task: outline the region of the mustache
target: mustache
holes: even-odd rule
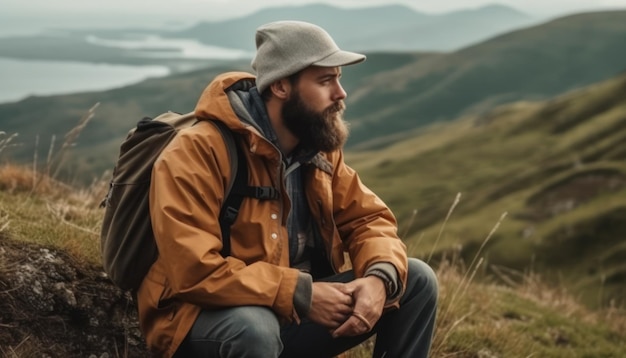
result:
[[[340,100],[331,105],[324,110],[324,114],[328,114],[341,113],[345,110],[345,104],[343,100]]]

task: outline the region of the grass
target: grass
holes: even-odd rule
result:
[[[37,155],[34,156],[32,167],[6,163],[0,166],[0,233],[10,233],[11,238],[20,241],[59,248],[90,264],[100,264],[99,235],[102,213],[98,208],[98,204],[105,195],[108,183],[104,180],[94,181],[90,186],[72,187],[54,178],[63,167],[66,156],[85,127],[93,117],[98,104],[96,104],[83,116],[75,127],[67,133],[59,149],[55,151],[54,146],[50,147],[43,170],[38,170]],[[6,136],[6,138],[0,141],[0,154],[18,134]]]
[[[549,286],[534,272],[519,272],[503,269],[498,270],[500,281],[506,281],[508,285],[489,283],[489,277],[481,283],[472,283],[483,262],[482,251],[505,218],[504,213],[486,237],[469,266],[465,267],[457,256],[440,262],[437,273],[441,286],[441,298],[437,330],[434,339],[432,357],[532,357],[616,357],[624,350],[623,330],[626,320],[625,311],[614,307],[601,311],[590,311],[578,302],[562,287]],[[457,205],[456,200],[452,205],[451,210]]]
[[[440,305],[431,357],[617,357],[626,347],[626,313],[622,308],[614,307],[593,311],[580,304],[565,288],[545,284],[538,274],[500,268],[498,276],[485,276],[486,261],[481,251],[496,234],[502,222],[507,220],[503,215],[486,235],[473,261],[467,266],[459,256],[452,256],[436,264],[436,270],[440,284]],[[71,190],[61,183],[52,181],[33,190],[30,176],[34,174],[30,168],[3,166],[0,172],[1,231],[16,239],[60,248],[87,263],[99,263],[98,229],[103,212],[96,207],[104,189],[96,185],[82,190]],[[370,341],[344,354],[346,358],[368,357],[374,342]],[[24,356],[30,342],[26,339],[20,347],[3,347],[3,354],[15,357]],[[448,219],[453,220],[455,207],[463,202],[459,198],[450,207]],[[446,219],[441,226],[440,235],[444,235],[448,223]],[[476,281],[476,276],[482,276],[480,282]],[[22,355],[11,354],[18,350]],[[495,281],[509,283],[504,285]]]
[[[509,286],[497,284],[467,282],[467,271],[460,262],[451,260],[440,264],[436,271],[440,284],[440,310],[431,354],[431,358],[458,357],[553,357],[563,358],[584,357],[620,357],[626,348],[626,315],[624,311],[615,308],[598,311],[590,311],[579,303],[564,289],[544,284],[539,276],[529,273],[506,272],[516,280]],[[361,358],[370,356],[371,342],[347,352],[346,358]]]
[[[99,264],[100,260],[99,245],[99,228],[101,223],[102,211],[97,208],[97,195],[104,195],[103,187],[97,186],[82,190],[73,190],[57,183],[41,186],[38,191],[26,190],[18,185],[19,180],[32,182],[32,178],[28,178],[28,174],[33,174],[30,170],[25,168],[23,172],[13,168],[9,170],[0,170],[0,213],[0,231],[9,232],[11,237],[16,240],[47,246],[51,246],[60,248],[75,256],[93,264]],[[7,174],[14,175],[7,178]]]

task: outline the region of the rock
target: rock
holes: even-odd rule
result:
[[[130,296],[120,290],[109,281],[99,267],[92,267],[82,264],[66,253],[50,248],[11,241],[0,234],[0,327],[9,327],[10,329],[0,329],[0,347],[4,347],[18,356],[107,358],[112,357],[143,357],[148,356],[143,339],[139,331],[136,308]]]

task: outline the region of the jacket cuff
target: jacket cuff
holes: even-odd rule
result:
[[[293,304],[297,314],[301,317],[307,317],[311,306],[312,298],[312,276],[308,274],[300,272],[299,274],[293,298]]]
[[[397,299],[402,290],[401,289],[401,284],[398,273],[396,269],[392,264],[385,262],[381,262],[374,264],[367,269],[364,276],[375,276],[380,278],[384,281],[387,292],[387,302],[391,302]]]

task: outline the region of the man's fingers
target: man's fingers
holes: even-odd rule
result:
[[[333,315],[332,320],[334,324],[333,326],[336,328],[340,326],[344,323],[350,318],[350,314],[345,314],[337,313]]]
[[[341,325],[332,332],[333,339],[334,338],[351,335],[349,334],[349,331],[354,331],[354,326],[353,317],[350,317]]]
[[[366,328],[366,331],[370,331],[373,327],[372,323],[364,316],[361,314],[355,311],[352,314],[352,316],[357,318]]]
[[[354,285],[353,285],[350,283],[331,283],[333,286],[334,287],[341,292],[347,295],[352,296],[352,295],[354,291]]]
[[[367,333],[372,329],[360,319],[352,315],[340,326],[336,330],[332,332],[333,337],[335,338],[343,336],[355,336]]]
[[[352,304],[351,303],[349,304],[341,304],[336,307],[337,308],[337,312],[339,312],[345,315],[346,315],[346,317],[352,314],[353,310]]]
[[[354,300],[353,296],[348,294],[344,294],[342,298],[342,303],[347,306],[351,306],[350,307],[354,305]]]

